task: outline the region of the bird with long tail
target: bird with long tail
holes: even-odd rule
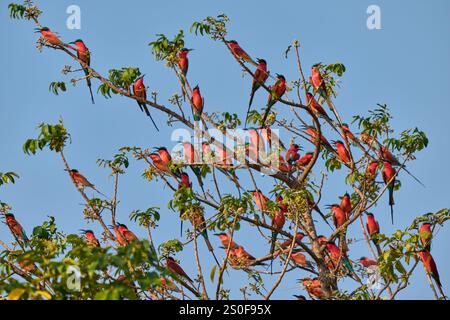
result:
[[[90,182],[77,170],[76,169],[72,169],[68,172],[76,186],[79,190],[83,190],[87,187],[91,188],[92,189],[98,193],[106,198],[107,198],[107,196],[101,192]]]
[[[393,155],[389,149],[377,142],[378,146],[379,146],[378,153],[380,157],[383,161],[386,161],[391,163],[391,165],[400,167],[409,175],[421,185],[424,187],[426,186],[416,177],[409,171],[406,168],[406,166],[401,164],[397,158]]]
[[[353,273],[354,270],[352,265],[345,253],[341,252],[340,248],[333,242],[332,241],[328,241],[326,245],[327,252],[330,254],[331,260],[333,264],[334,268],[338,267],[338,264],[341,263],[349,273]]]
[[[276,242],[279,231],[282,230],[285,224],[286,220],[285,216],[288,211],[288,207],[287,204],[283,203],[283,199],[282,196],[278,196],[276,200],[279,208],[275,213],[274,217],[273,217],[271,225],[273,229],[272,231],[271,240],[270,255],[272,255],[271,266],[271,272],[272,274],[272,269],[274,257],[272,256],[274,255]]]
[[[200,89],[198,85],[194,87],[191,99],[191,104],[193,108],[193,115],[194,121],[200,121],[203,112],[204,104],[204,99],[201,95]]]
[[[382,173],[382,177],[384,182],[387,186],[389,195],[389,203],[391,210],[391,219],[393,225],[394,223],[394,212],[393,207],[395,203],[394,198],[394,191],[396,172],[390,162],[384,161],[384,167]]]
[[[203,238],[209,251],[210,251],[218,266],[220,267],[220,264],[214,252],[214,249],[209,239],[206,222],[205,219],[204,214],[202,210],[192,209],[189,215],[189,219],[192,225],[196,231],[199,231]]]
[[[29,242],[29,240],[24,229],[20,223],[18,222],[13,214],[7,213],[9,214],[5,214],[6,225],[8,226],[11,232],[14,236],[16,239],[21,241],[25,244]]]
[[[378,264],[378,262],[367,257],[362,257],[359,259],[359,263],[366,268],[369,268],[373,266],[377,266]]]
[[[181,77],[181,81],[183,86],[185,85],[185,80],[187,76],[189,65],[188,53],[194,49],[191,49],[183,48],[179,51],[178,55],[178,59],[177,63],[180,71],[182,73],[183,77]],[[185,98],[185,92],[183,88],[182,89],[183,98]]]
[[[332,120],[331,119],[328,115],[324,109],[310,92],[307,92],[306,94],[307,100],[307,104],[311,111],[317,115],[325,119],[326,120],[331,124],[332,124]]]
[[[90,67],[91,59],[91,54],[89,49],[88,48],[81,39],[78,39],[73,42],[70,42],[70,44],[75,44],[78,59],[82,61],[84,63],[89,67]],[[85,75],[86,80],[90,93],[92,103],[95,104],[95,103],[92,90],[92,86],[90,76],[90,72],[88,68],[82,66],[83,71]]]
[[[277,74],[277,79],[274,85],[271,86],[265,113],[262,119],[261,123],[261,127],[264,129],[267,118],[270,113],[271,109],[276,102],[283,96],[286,91],[286,80],[284,76],[279,74]]]
[[[379,224],[375,217],[372,213],[366,213],[367,218],[366,223],[366,229],[376,249],[378,254],[381,255],[382,251],[376,238],[376,236],[380,233],[380,229]]]
[[[144,83],[144,79],[145,75],[142,75],[134,82],[132,87],[133,89],[133,94],[138,98],[137,101],[139,107],[140,107],[141,111],[145,113],[151,120],[153,124],[157,131],[159,131],[159,130],[145,102],[143,102],[147,100],[147,91],[146,87]]]
[[[437,286],[439,291],[444,298],[445,296],[444,292],[443,294],[442,285],[436,263],[433,257],[430,252],[426,251],[420,251],[419,254],[425,270],[427,274],[431,276],[434,280]]]
[[[238,43],[236,40],[228,40],[230,41],[225,41],[225,42],[230,49],[233,55],[236,59],[251,63],[256,66],[258,65],[252,60],[252,59]]]
[[[35,31],[36,33],[40,33],[43,39],[48,43],[54,46],[59,46],[69,48],[73,50],[77,50],[68,44],[63,43],[61,39],[52,31],[47,27],[39,27],[41,28],[36,28]]]
[[[261,85],[265,83],[269,75],[268,71],[267,70],[267,62],[263,59],[258,59],[257,58],[258,66],[254,74],[253,78],[251,91],[249,104],[246,116],[245,124],[245,128],[246,128],[249,114],[253,100],[254,96],[256,92],[261,86]]]
[[[87,230],[81,229],[83,230],[79,230],[82,232],[86,239],[87,244],[94,247],[100,247],[100,243],[99,241],[92,230]]]
[[[196,177],[200,187],[201,188],[203,193],[205,193],[203,180],[201,172],[201,167],[200,167],[196,165],[201,159],[200,155],[197,152],[193,144],[186,142],[183,145],[184,156],[184,160],[189,166]]]

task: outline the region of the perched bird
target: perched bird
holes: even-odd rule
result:
[[[146,114],[151,120],[157,131],[159,131],[159,130],[153,118],[150,113],[148,108],[145,102],[143,101],[147,100],[147,90],[144,84],[144,76],[146,75],[143,75],[140,77],[134,82],[133,87],[133,93],[136,97],[140,99],[141,100],[137,100],[137,102],[142,112],[145,112]]]
[[[328,121],[332,121],[331,120],[328,115],[324,109],[309,91],[306,95],[307,97],[307,104],[310,109],[317,115],[322,117],[328,120]]]
[[[366,169],[366,178],[370,180],[374,181],[377,174],[377,172],[379,164],[377,161],[373,161],[369,163]]]
[[[361,257],[359,261],[359,263],[365,267],[366,268],[368,268],[372,266],[377,266],[377,261],[370,259],[366,257]]]
[[[91,230],[80,230],[84,235],[88,244],[94,247],[100,247],[100,243],[99,241],[95,236],[94,232]]]
[[[357,139],[354,134],[350,131],[349,126],[347,124],[343,123],[341,127],[344,132],[345,135],[349,141],[356,142],[357,140]]]
[[[350,261],[346,255],[346,254],[341,252],[340,248],[333,242],[332,241],[328,241],[326,245],[327,251],[330,255],[330,257],[334,267],[335,269],[338,265],[338,263],[342,263],[342,265],[346,268],[348,272],[353,272],[353,268]]]
[[[310,81],[316,91],[325,99],[327,99],[327,94],[326,85],[323,78],[317,65],[316,65],[312,67],[312,74],[310,78]]]
[[[36,33],[40,33],[43,39],[48,43],[55,46],[61,46],[69,48],[74,50],[76,49],[69,45],[62,42],[60,38],[52,31],[47,27],[42,27],[40,28],[36,28],[35,31]]]
[[[168,166],[168,163],[164,161],[161,157],[159,153],[153,153],[149,155],[151,159],[153,164],[156,168],[159,171],[164,174],[172,175],[172,173]]]
[[[203,192],[204,192],[204,185],[201,172],[201,168],[199,166],[195,166],[200,160],[201,162],[201,158],[199,155],[196,151],[194,145],[190,144],[192,143],[184,142],[183,145],[184,155],[184,159],[186,162],[190,167],[192,171],[195,175],[200,186]]]
[[[287,152],[285,158],[287,162],[291,165],[293,165],[298,161],[300,160],[300,155],[298,152],[302,149],[296,144],[291,144],[291,145]]]
[[[233,250],[238,248],[238,246],[231,238],[228,234],[223,233],[215,234],[217,236],[218,236],[224,249],[227,249],[230,245],[230,249]]]
[[[296,238],[296,243],[294,247],[298,246],[298,242],[301,242],[302,240],[305,236],[305,234],[301,232],[298,232],[296,235],[295,240]],[[282,243],[280,247],[283,249],[289,248],[290,247],[292,243],[292,239],[287,239],[286,241]]]
[[[337,141],[336,140],[335,145],[337,149],[337,153],[339,160],[341,160],[343,163],[347,164],[351,162],[351,160],[349,152],[342,141]]]
[[[298,266],[306,268],[311,267],[311,263],[309,262],[304,254],[300,252],[296,252],[291,254],[291,258]]]
[[[191,103],[193,107],[193,113],[194,121],[200,121],[202,114],[204,106],[204,99],[201,95],[199,86],[197,85],[198,86],[194,87],[191,99]]]
[[[309,296],[314,299],[324,299],[325,295],[322,289],[322,285],[320,280],[317,278],[312,279],[308,278],[306,278],[301,280],[302,284],[307,292],[308,292]]]
[[[318,134],[317,130],[313,127],[309,126],[308,128],[307,126],[305,131],[311,138],[310,142],[311,141],[314,145],[315,144],[318,138]],[[335,153],[336,152],[328,141],[323,134],[322,134],[320,138],[321,145],[331,153]]]
[[[419,255],[421,259],[425,270],[427,274],[428,274],[433,278],[436,283],[438,287],[440,292],[442,293],[442,285],[438,271],[437,266],[430,252],[426,251],[421,251],[420,250]]]
[[[390,162],[384,161],[384,167],[382,172],[382,176],[384,183],[388,186],[389,198],[389,204],[391,208],[391,215],[392,225],[394,222],[394,214],[393,207],[395,203],[394,200],[394,189],[396,173],[395,169],[392,166]]]
[[[230,49],[236,59],[246,61],[244,62],[249,62],[255,65],[257,64],[251,59],[251,58],[241,47],[235,40],[228,40],[230,41],[225,41],[225,42]]]
[[[189,52],[193,50],[193,49],[182,48],[179,52],[178,55],[178,66],[184,77],[188,76],[187,75],[188,70],[189,66],[189,60],[187,56]],[[183,79],[183,83],[184,85],[184,81]]]
[[[96,189],[94,185],[87,180],[83,175],[79,173],[79,171],[75,169],[70,169],[69,173],[73,181],[78,189],[83,190],[87,187],[88,187],[105,197],[107,197],[107,196]]]
[[[425,250],[430,251],[431,247],[432,237],[433,235],[431,229],[431,224],[429,223],[424,223],[420,226],[419,230],[420,240]]]
[[[313,152],[310,152],[306,153],[297,161],[297,165],[298,165],[302,167],[307,167],[313,158],[314,154]]]
[[[136,240],[138,240],[137,236],[131,231],[128,229],[126,225],[122,224],[118,224],[118,230],[122,236],[127,242],[128,244]]]
[[[336,228],[338,228],[345,224],[347,222],[348,218],[348,214],[337,204],[334,204],[330,206],[330,208],[333,214],[333,222]]]
[[[258,191],[249,191],[252,195],[258,210],[262,212],[263,212],[267,211],[267,202],[270,201],[261,191],[257,190]]]
[[[375,235],[379,234],[380,231],[379,224],[372,213],[366,213],[367,217],[366,228],[368,233],[371,237]]]
[[[13,235],[19,240],[25,243],[29,242],[29,240],[27,236],[25,231],[19,222],[18,222],[13,214],[5,214],[6,223],[10,230]]]
[[[256,259],[255,257],[250,254],[241,246],[240,246],[234,250],[235,253],[237,258],[242,262],[245,264],[252,264]]]
[[[69,43],[71,44],[75,44],[76,46],[76,50],[78,59],[82,61],[84,63],[89,67],[90,67],[91,57],[90,51],[81,39],[74,40],[76,41]],[[85,74],[87,85],[89,89],[91,97],[92,103],[95,104],[95,103],[92,90],[90,77],[90,73],[89,69],[82,66],[82,68]]]
[[[179,293],[183,292],[171,281],[163,276],[161,276],[160,279],[162,287],[166,290],[173,291]]]
[[[272,220],[272,224],[270,225],[276,230],[272,230],[270,253],[272,255],[274,254],[276,241],[279,231],[283,229],[285,222],[286,222],[285,215],[288,211],[288,209],[287,205],[282,203],[283,199],[281,196],[278,196],[276,200],[278,204],[279,210],[277,210]],[[273,258],[272,261],[273,263]]]
[[[347,216],[349,216],[352,210],[352,208],[350,196],[348,193],[345,193],[345,194],[342,198],[340,205],[339,205],[340,207]]]
[[[254,96],[255,92],[261,87],[261,85],[265,83],[269,75],[267,71],[267,64],[265,60],[263,59],[257,59],[258,65],[258,66],[254,74],[251,91],[249,104],[246,116],[245,127],[245,129],[248,121],[248,117],[252,103]]]
[[[275,84],[270,87],[270,93],[268,99],[268,101],[265,113],[262,119],[262,123],[261,127],[263,128],[265,127],[265,123],[273,105],[283,96],[286,91],[286,80],[284,76],[279,74],[277,74],[277,79],[275,83]]]
[[[181,267],[172,257],[168,257],[166,261],[166,267],[178,275],[186,279],[187,280],[192,284],[193,284],[193,281],[192,280]]]
[[[172,160],[172,158],[169,152],[166,147],[159,147],[155,149],[158,153],[161,159],[164,163],[168,165]]]
[[[112,226],[112,225],[108,227],[113,230],[115,234],[116,240],[119,245],[123,247],[128,245],[128,243],[127,241],[119,230],[119,227],[117,226]]]

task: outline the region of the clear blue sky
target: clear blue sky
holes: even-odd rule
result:
[[[323,1],[319,3],[310,1],[160,1],[153,3],[146,1],[37,1],[43,11],[41,22],[59,33],[66,42],[81,37],[92,51],[92,67],[105,74],[110,67],[140,66],[150,90],[158,90],[160,102],[164,103],[179,87],[170,70],[154,60],[147,45],[159,32],[172,36],[182,28],[186,30],[186,46],[196,49],[191,55],[190,82],[200,84],[207,103],[207,111],[230,110],[244,116],[250,87],[250,79],[241,77],[242,73],[224,47],[206,38],[196,37],[187,32],[192,21],[225,12],[231,19],[229,26],[230,37],[239,41],[251,55],[267,59],[271,72],[283,73],[289,81],[297,77],[295,61],[284,59],[283,52],[294,39],[300,39],[305,69],[317,62],[331,63],[342,62],[348,67],[336,105],[348,123],[353,115],[363,113],[378,103],[388,103],[395,118],[392,123],[399,130],[417,126],[428,133],[431,145],[408,167],[427,185],[425,190],[408,176],[401,176],[403,186],[396,196],[396,228],[405,228],[415,216],[449,206],[449,187],[450,174],[447,169],[450,105],[450,39],[450,3],[446,1]],[[55,216],[58,224],[68,234],[86,226],[82,218],[82,200],[63,170],[63,165],[55,154],[46,151],[32,158],[23,154],[22,145],[26,139],[36,135],[35,127],[41,122],[56,123],[62,116],[74,142],[65,150],[69,163],[80,170],[105,193],[112,194],[113,185],[107,171],[97,167],[96,158],[109,158],[122,146],[172,146],[169,128],[156,133],[148,119],[143,116],[133,101],[119,97],[108,100],[96,95],[96,105],[91,105],[86,86],[69,87],[67,93],[56,96],[48,91],[49,82],[67,80],[60,72],[64,65],[72,63],[66,56],[48,49],[40,54],[34,46],[37,37],[30,22],[9,20],[6,8],[10,1],[0,0],[1,51],[0,104],[0,171],[16,171],[21,177],[16,185],[1,188],[0,200],[12,204],[16,215],[28,232],[49,215]],[[148,184],[140,177],[144,164],[132,162],[128,173],[121,181],[119,219],[125,222],[131,210],[160,206],[162,215],[161,226],[155,234],[157,244],[179,236],[177,215],[165,208],[171,193],[159,183]],[[444,289],[450,286],[448,244],[450,230],[448,226],[437,233],[432,251],[440,271]],[[401,298],[433,298],[421,266],[413,278],[411,287],[400,294]],[[256,257],[267,253],[267,244],[257,239],[256,233],[244,229],[236,237]],[[327,181],[321,206],[332,203],[346,191],[342,175]],[[285,277],[274,298],[288,298],[303,291],[294,280],[304,275],[297,273]],[[66,29],[66,8],[72,4],[80,5],[82,12],[82,30]],[[381,7],[382,30],[368,30],[366,26],[366,8],[374,3]],[[383,231],[392,232],[394,228],[389,221],[387,198],[383,198],[380,205],[373,211],[379,219]],[[238,289],[247,276],[232,270],[225,286],[232,289],[234,297],[240,298]],[[191,246],[178,256],[186,271],[193,275],[196,269]],[[361,241],[349,251],[352,259],[369,254],[365,245]],[[210,258],[202,243],[202,258],[208,275]],[[12,240],[4,225],[0,229],[0,240]],[[254,106],[262,106],[267,96],[258,92]],[[358,225],[351,229],[356,239],[363,238]],[[166,116],[152,110],[161,127]],[[144,238],[144,232],[129,222],[131,228]],[[98,225],[88,225],[99,233]]]

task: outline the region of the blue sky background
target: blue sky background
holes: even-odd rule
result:
[[[449,134],[450,58],[450,3],[446,1],[323,1],[319,3],[310,1],[161,1],[156,2],[132,0],[126,1],[37,1],[43,12],[40,22],[58,32],[66,43],[81,37],[92,51],[92,66],[104,75],[110,67],[137,66],[147,75],[146,83],[150,90],[158,90],[161,104],[178,89],[178,84],[171,71],[153,59],[147,44],[160,32],[173,36],[182,28],[186,30],[186,46],[196,49],[191,55],[189,76],[191,84],[199,83],[206,100],[206,111],[233,111],[244,117],[250,88],[250,79],[242,76],[241,70],[223,46],[208,39],[191,35],[187,31],[192,22],[210,15],[225,13],[230,17],[229,38],[238,40],[252,56],[266,59],[272,72],[283,73],[289,81],[297,79],[297,71],[294,59],[285,60],[283,53],[295,38],[300,40],[304,67],[308,75],[310,65],[319,62],[330,63],[343,62],[347,68],[336,104],[344,118],[349,122],[354,114],[364,114],[378,103],[388,103],[395,118],[392,123],[398,131],[417,126],[428,134],[430,145],[409,167],[426,185],[425,190],[408,176],[401,175],[403,185],[396,195],[396,225],[391,226],[386,196],[373,211],[380,222],[382,231],[389,232],[408,226],[415,216],[449,206],[448,138]],[[65,232],[73,233],[87,226],[82,219],[82,200],[70,181],[59,158],[54,153],[44,152],[31,158],[21,151],[26,139],[37,135],[36,126],[41,122],[56,123],[62,116],[74,142],[65,150],[69,163],[80,170],[104,193],[112,194],[113,182],[106,170],[96,167],[97,158],[110,158],[122,146],[173,146],[175,142],[169,142],[171,129],[165,128],[158,134],[133,101],[119,97],[108,100],[96,95],[96,104],[92,106],[85,83],[74,88],[69,85],[68,92],[56,97],[47,90],[51,81],[70,81],[60,73],[64,65],[72,63],[67,56],[50,50],[39,53],[34,46],[38,36],[33,33],[34,24],[24,21],[15,21],[8,18],[7,5],[10,1],[0,0],[0,41],[4,44],[0,53],[1,75],[0,114],[0,171],[16,171],[21,177],[17,184],[0,188],[0,200],[11,204],[17,217],[28,232],[49,215],[55,216],[58,224]],[[127,175],[121,179],[119,219],[125,221],[132,210],[160,206],[162,215],[160,227],[154,236],[157,244],[179,236],[178,215],[165,208],[172,193],[156,181],[150,184],[140,178],[144,165],[133,161]],[[432,252],[438,265],[444,289],[450,286],[448,244],[450,232],[448,226],[436,234]],[[398,297],[406,299],[433,298],[421,266],[412,278],[412,285]],[[235,239],[257,257],[266,254],[269,246],[246,227]],[[342,174],[327,181],[321,206],[335,202],[346,190]],[[295,272],[285,277],[274,298],[289,298],[303,291],[295,280],[303,276],[303,272]],[[72,4],[80,5],[82,12],[82,30],[66,29],[66,8]],[[374,3],[381,7],[382,30],[368,30],[366,26],[366,8]],[[246,280],[245,273],[230,271],[231,280],[226,276],[226,287],[232,289],[232,296],[240,299],[239,288]],[[188,274],[195,275],[196,266],[189,247],[178,256]],[[349,251],[352,259],[370,255],[364,242],[359,242]],[[202,258],[208,275],[212,260],[202,243]],[[266,100],[266,93],[257,92],[254,107],[262,107]],[[5,225],[0,227],[0,240],[12,240]],[[354,225],[349,232],[357,239],[363,238],[359,225]],[[151,111],[161,127],[166,118],[162,113]],[[130,228],[143,237],[145,232],[129,222]],[[100,227],[91,223],[90,228],[100,233]],[[320,171],[318,167],[314,173],[319,177]],[[218,247],[217,238],[212,243]]]

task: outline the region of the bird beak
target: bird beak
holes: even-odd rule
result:
[[[188,49],[189,52],[194,51],[194,49]]]

